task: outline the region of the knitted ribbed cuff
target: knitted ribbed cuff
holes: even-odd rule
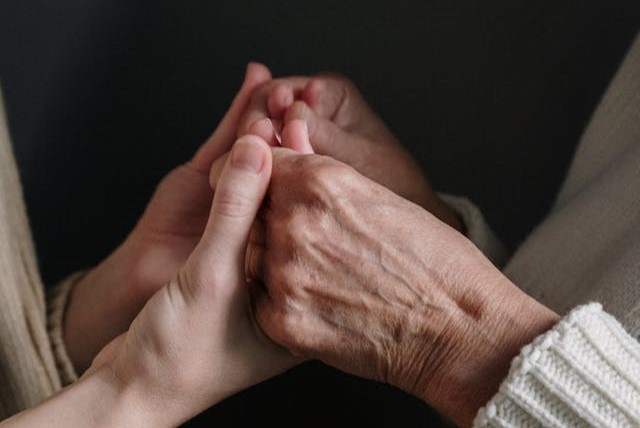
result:
[[[600,304],[590,304],[576,308],[548,332],[540,336],[531,344],[523,348],[520,355],[514,359],[508,378],[502,384],[499,391],[477,415],[474,426],[481,427],[536,427],[541,426],[564,427],[594,426],[605,427],[640,427],[640,343],[628,334],[617,320],[603,311]]]
[[[47,322],[48,332],[57,367],[63,386],[66,386],[76,381],[78,377],[67,351],[64,341],[63,331],[64,327],[64,317],[69,298],[74,285],[87,273],[85,272],[77,272],[66,278],[54,287],[47,295]]]
[[[463,197],[439,193],[438,196],[455,211],[458,213],[466,227],[466,235],[487,258],[497,267],[502,267],[505,263],[508,257],[508,253],[505,247],[492,231],[481,212],[471,201]]]

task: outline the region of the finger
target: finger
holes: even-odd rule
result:
[[[208,223],[198,247],[198,254],[206,260],[210,271],[233,282],[245,278],[242,274],[247,243],[251,228],[264,197],[270,178],[272,162],[271,152],[265,142],[256,136],[248,136],[237,140],[219,178]]]
[[[314,154],[309,138],[309,134],[305,120],[296,119],[287,122],[283,129],[282,138],[282,146],[294,150],[299,153],[304,154]]]
[[[270,146],[275,147],[279,145],[279,140],[278,131],[272,120],[268,118],[263,118],[255,122],[249,127],[248,131],[248,135],[255,135],[260,137],[270,145]]]
[[[262,119],[254,124],[251,129],[251,133],[248,135],[254,135],[259,137],[266,141],[270,146],[275,147],[279,146],[279,138],[276,134],[275,130],[269,119]],[[211,189],[215,192],[219,178],[230,154],[228,152],[223,155],[218,157],[212,164],[209,176],[209,181]]]
[[[249,288],[251,305],[254,318],[264,334],[273,340],[274,332],[278,331],[278,324],[276,320],[277,314],[274,303],[263,283],[253,282]]]
[[[251,133],[250,129],[255,123],[263,120],[270,119],[268,110],[267,101],[275,82],[271,81],[261,85],[252,95],[249,101],[245,112],[238,125],[237,134],[237,138],[247,135]]]
[[[265,229],[264,222],[258,218],[253,224],[250,233],[249,239],[249,243],[255,245],[264,247],[266,242],[265,237]]]
[[[298,101],[293,104],[287,111],[285,115],[285,123],[297,121],[305,121],[308,134],[312,149],[315,153],[336,157],[336,152],[343,152],[356,138],[356,136],[344,131],[338,126],[330,120],[320,117],[304,102]]]
[[[282,91],[287,87],[291,88],[295,97],[295,93],[300,93],[308,82],[310,78],[300,77],[289,77],[285,79],[273,80],[262,84],[252,95],[244,115],[238,125],[238,131],[237,136],[240,137],[249,134],[251,125],[260,120],[268,118],[275,119],[270,117],[269,104],[269,99],[275,88],[281,88],[277,91]]]
[[[238,124],[246,109],[253,91],[258,87],[271,79],[271,74],[268,68],[261,64],[257,63],[250,63],[247,67],[244,81],[238,93],[233,100],[229,109],[216,129],[213,133],[195,154],[192,160],[192,165],[197,169],[204,172],[208,172],[212,162],[219,156],[229,150],[235,139]]]
[[[347,103],[351,92],[348,85],[345,80],[329,75],[314,78],[310,81],[302,92],[301,99],[307,103],[313,110],[320,117],[332,120],[341,119],[340,114],[342,110]]]
[[[355,85],[347,79],[339,75],[330,73],[315,77],[309,82],[302,93],[301,98],[319,118],[331,121],[340,129],[358,133],[362,137],[375,141],[395,141],[395,138],[386,125],[371,108]]]
[[[226,165],[229,156],[229,152],[223,155],[218,157],[212,164],[209,176],[209,181],[211,189],[215,192],[219,180],[225,165]]]
[[[294,89],[288,82],[281,82],[276,85],[268,98],[267,103],[268,111],[272,119],[281,119],[283,116],[286,110],[294,101]]]
[[[264,278],[264,265],[265,249],[261,246],[250,243],[248,244],[245,259],[245,263],[244,267],[245,277],[248,282],[255,281],[262,282]]]
[[[273,147],[272,150],[272,159],[273,169],[272,167],[273,174],[279,174],[285,171],[279,171],[280,167],[284,166],[285,162],[291,161],[291,159],[295,157],[300,156],[300,154],[291,149],[284,147]]]

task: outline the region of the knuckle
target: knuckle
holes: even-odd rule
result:
[[[305,282],[302,271],[296,258],[291,257],[286,260],[282,260],[278,263],[265,266],[265,278],[267,286],[276,301],[288,303],[282,307],[290,308],[295,306],[305,296],[300,292],[303,288],[302,283]]]
[[[286,295],[289,293],[291,276],[288,274],[290,261],[278,261],[278,263],[269,263],[265,268],[265,279],[269,289],[274,295],[281,296]]]
[[[331,196],[340,190],[340,184],[346,177],[347,169],[345,165],[326,157],[316,156],[302,172],[302,182],[305,186],[310,194],[319,197]]]
[[[276,324],[274,321],[274,310],[273,305],[270,301],[266,300],[260,300],[255,303],[253,309],[255,318],[258,323],[267,335],[272,336],[271,332],[274,328]]]
[[[244,271],[245,273],[245,277],[249,280],[253,280],[257,279],[256,257],[256,250],[254,245],[250,244],[246,247],[244,262],[245,260],[245,267]]]
[[[289,216],[287,228],[286,229],[287,239],[294,247],[307,240],[310,227],[309,217],[305,211],[301,210],[297,210]]]
[[[245,274],[246,278],[252,281],[255,280],[261,280],[263,275],[263,252],[254,244],[249,244],[246,249],[245,262]]]
[[[332,77],[340,94],[340,100],[338,104],[337,109],[339,110],[344,108],[351,103],[354,98],[360,98],[360,93],[356,85],[350,78],[345,75],[341,74],[337,74]]]
[[[300,339],[299,341],[300,336],[304,334],[300,328],[302,324],[302,315],[296,314],[288,310],[284,309],[280,311],[279,321],[278,341],[291,351],[299,353]]]
[[[186,268],[179,270],[173,280],[176,284],[178,289],[180,290],[180,294],[185,301],[195,301],[196,299],[197,291],[201,289],[205,280],[201,276],[197,270],[195,272],[187,266]]]
[[[291,336],[291,331],[288,326],[287,315],[284,311],[284,308],[272,301],[268,301],[256,306],[255,313],[256,319],[266,334],[274,341],[284,347],[287,348],[290,343],[292,343]]]
[[[330,178],[331,178],[325,162],[321,162],[315,157],[311,157],[307,158],[300,158],[297,166],[299,182],[307,191],[318,191],[324,186],[329,185]]]
[[[214,200],[214,209],[217,214],[223,217],[234,218],[243,218],[252,214],[253,210],[253,205],[250,196],[243,192],[238,186],[229,185],[222,188],[218,188]]]

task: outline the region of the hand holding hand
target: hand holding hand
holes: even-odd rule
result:
[[[264,278],[265,289],[256,288],[254,294],[256,318],[267,335],[296,355],[307,358],[318,358],[331,365],[357,375],[390,383],[423,399],[460,424],[468,426],[477,411],[495,392],[520,348],[557,321],[556,315],[524,294],[505,277],[463,236],[422,209],[363,176],[351,168],[328,157],[297,154],[287,149],[274,149],[274,170],[268,194],[268,208],[263,216],[265,222],[263,243],[255,246],[248,270],[252,278]]]
[[[100,370],[110,370],[128,395],[138,398],[145,413],[144,420],[151,426],[172,426],[178,424],[231,394],[286,370],[295,362],[290,354],[263,336],[252,317],[245,274],[245,252],[251,227],[266,191],[271,171],[271,154],[265,142],[256,137],[244,137],[236,143],[220,177],[204,234],[185,264],[171,282],[153,295],[133,322],[128,332],[115,339],[98,355],[87,375]]]
[[[293,120],[302,120],[306,122],[309,130],[311,144],[315,153],[329,156],[351,166],[359,172],[403,197],[418,204],[451,226],[461,231],[463,227],[456,213],[438,197],[409,153],[405,150],[385,124],[375,113],[352,82],[345,78],[331,74],[311,78],[295,77],[273,80],[264,84],[254,92],[246,113],[240,122],[239,135],[250,133],[259,135],[277,146],[276,135],[281,126]]]
[[[78,372],[82,373],[90,364],[93,358],[104,345],[127,329],[149,297],[170,280],[185,262],[202,236],[210,210],[213,193],[209,185],[209,173],[212,163],[222,155],[228,152],[236,138],[238,124],[245,111],[253,91],[271,78],[270,71],[260,64],[249,64],[243,84],[227,113],[215,131],[190,161],[176,168],[161,181],[138,224],[125,241],[105,260],[75,285],[65,317],[65,341],[68,352]]]

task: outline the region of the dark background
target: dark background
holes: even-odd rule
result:
[[[157,183],[168,170],[187,159],[213,129],[239,85],[248,60],[262,60],[278,75],[333,70],[349,75],[393,130],[420,161],[437,189],[471,196],[507,244],[513,248],[547,212],[585,125],[640,24],[640,1],[524,1],[385,0],[267,1],[0,0],[0,77],[44,279],[49,285],[73,270],[97,263],[127,235]],[[425,426],[436,419],[425,405],[389,387],[359,380],[313,362],[228,400],[193,422],[239,427],[261,424],[296,427],[355,426]]]

